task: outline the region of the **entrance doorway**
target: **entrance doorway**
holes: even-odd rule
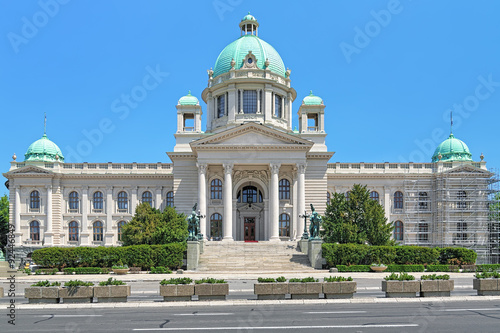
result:
[[[245,217],[244,220],[244,241],[255,241],[255,217]]]

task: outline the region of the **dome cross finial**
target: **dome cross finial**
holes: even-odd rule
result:
[[[46,113],[44,113],[44,135],[46,135],[46,121],[47,123]]]
[[[452,132],[453,124],[453,111],[451,111],[450,114],[450,123],[451,121],[450,126],[450,134],[453,135],[453,130]]]

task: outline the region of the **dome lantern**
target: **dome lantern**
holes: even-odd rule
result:
[[[240,23],[239,26],[241,30],[241,36],[248,35],[253,35],[258,36],[258,30],[259,24],[254,16],[250,14],[250,12],[248,12],[248,14],[244,17],[243,18]]]

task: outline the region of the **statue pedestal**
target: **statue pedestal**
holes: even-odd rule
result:
[[[318,269],[322,269],[322,264],[323,260],[322,255],[322,246],[323,240],[319,239],[310,239],[308,242],[308,254],[310,263],[313,268]]]
[[[199,243],[200,250],[200,254],[203,254],[204,250],[204,245],[205,239],[204,237],[202,238],[198,241]]]
[[[299,241],[299,245],[301,252],[307,255],[308,253],[308,249],[309,245],[308,243],[308,239],[300,239]]]
[[[197,269],[199,264],[200,250],[200,242],[198,241],[187,241],[187,270],[195,270]]]

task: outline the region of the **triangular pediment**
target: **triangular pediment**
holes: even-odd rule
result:
[[[210,136],[193,142],[190,144],[194,149],[198,148],[209,147],[217,148],[217,146],[244,147],[254,146],[263,147],[283,147],[292,146],[296,148],[301,146],[307,150],[314,144],[311,141],[300,138],[299,137],[276,130],[263,125],[251,123],[248,123]]]
[[[461,165],[448,170],[443,172],[451,175],[456,174],[463,174],[465,173],[482,175],[487,176],[492,175],[489,171],[475,167],[471,165]]]
[[[37,166],[32,165],[28,165],[5,173],[5,175],[17,175],[15,176],[23,175],[38,175],[42,176],[47,175],[53,175],[53,172],[50,171]]]

